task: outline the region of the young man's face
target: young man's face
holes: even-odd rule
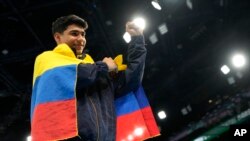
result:
[[[75,49],[78,53],[78,51],[82,53],[83,50],[86,44],[85,33],[85,29],[80,26],[73,24],[71,25],[69,25],[67,29],[61,34],[60,33],[56,33],[55,32],[54,37],[58,45],[59,44],[66,43],[69,47]]]

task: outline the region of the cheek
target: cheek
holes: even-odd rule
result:
[[[69,43],[70,39],[66,37],[62,37],[64,38],[61,38],[61,41],[65,43]]]
[[[68,38],[67,41],[68,43],[72,44],[77,41],[76,38]]]
[[[87,41],[86,42],[86,38],[85,39],[84,37],[83,42],[85,45]]]

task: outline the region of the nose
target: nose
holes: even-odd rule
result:
[[[79,42],[85,44],[86,42],[85,36],[81,35],[79,35],[77,39],[78,41]]]

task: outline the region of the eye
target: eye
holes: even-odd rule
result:
[[[71,35],[74,36],[78,36],[80,34],[77,32],[71,32]]]
[[[81,34],[84,38],[86,34],[87,33],[83,32]]]
[[[86,33],[85,32],[73,31],[69,33],[71,34],[71,35],[76,37],[77,36],[82,35],[80,36],[85,37]]]

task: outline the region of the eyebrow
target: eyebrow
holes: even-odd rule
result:
[[[75,32],[79,32],[85,35],[86,35],[86,32],[84,31],[76,30],[73,30],[69,31],[70,33]]]

